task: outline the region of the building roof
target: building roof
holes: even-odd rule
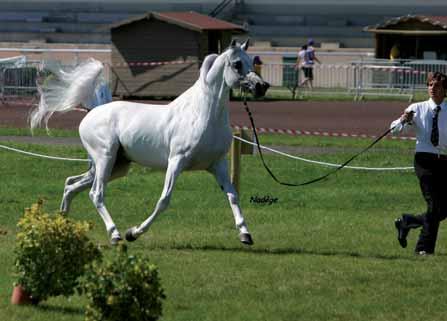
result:
[[[365,31],[376,33],[400,34],[427,35],[436,35],[447,34],[447,16],[433,16],[411,15],[402,16],[390,19],[382,23],[372,26],[368,26],[364,28],[364,32]],[[411,24],[412,22],[425,23],[429,26],[431,25],[431,29],[414,28],[410,28],[406,29],[398,26],[398,25]]]
[[[162,21],[195,31],[201,32],[211,30],[230,30],[236,33],[245,33],[246,31],[243,27],[229,22],[204,15],[191,11],[189,12],[149,12],[143,15],[132,17],[109,26],[110,29],[114,29],[126,25],[145,19],[149,20],[153,19]]]

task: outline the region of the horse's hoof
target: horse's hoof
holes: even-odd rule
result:
[[[244,244],[249,245],[253,245],[253,241],[251,235],[247,233],[243,233],[241,234],[240,235],[240,241]]]
[[[123,239],[119,236],[120,237],[115,237],[110,240],[111,245],[114,246],[118,245],[122,240]]]
[[[134,228],[129,228],[131,229],[128,229],[125,236],[127,241],[129,242],[133,242],[133,241],[137,240],[137,237],[135,237],[134,232]]]
[[[122,238],[119,232],[116,229],[112,232],[110,240],[111,245],[115,246],[116,245],[123,240],[122,239]]]

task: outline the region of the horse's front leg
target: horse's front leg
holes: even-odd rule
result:
[[[226,159],[222,159],[211,166],[208,170],[211,174],[213,174],[222,190],[226,193],[232,210],[235,222],[236,227],[239,231],[240,235],[240,241],[245,244],[252,245],[253,241],[250,233],[249,232],[240,208],[239,203],[238,196],[236,191],[230,180],[228,172],[228,167]]]
[[[141,224],[139,226],[135,226],[127,230],[126,235],[126,241],[134,241],[149,228],[159,214],[165,210],[168,206],[175,183],[176,179],[184,168],[185,162],[184,158],[178,157],[174,158],[169,160],[167,170],[166,170],[164,186],[161,196],[157,203],[155,208],[151,215]]]

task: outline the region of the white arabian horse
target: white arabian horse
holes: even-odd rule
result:
[[[239,205],[238,196],[229,178],[226,156],[232,140],[232,133],[229,121],[229,112],[226,106],[230,89],[241,85],[249,89],[257,96],[263,96],[269,85],[252,71],[252,61],[246,52],[248,41],[241,45],[233,41],[228,49],[220,55],[212,54],[206,57],[200,70],[200,76],[193,86],[168,105],[152,105],[122,101],[111,102],[90,110],[80,124],[79,128],[80,138],[91,160],[91,166],[86,173],[66,179],[63,197],[60,210],[65,213],[69,211],[70,204],[74,196],[81,191],[91,187],[89,196],[104,222],[112,244],[118,243],[122,238],[106,207],[104,200],[105,188],[108,181],[126,175],[131,162],[135,162],[147,167],[166,171],[163,191],[151,215],[142,223],[127,230],[126,237],[127,241],[134,241],[149,228],[159,214],[167,208],[177,178],[183,170],[205,170],[213,174],[221,188],[226,193],[242,243],[251,245],[253,242]],[[91,59],[72,72],[60,73],[58,77],[66,82],[68,87],[62,91],[58,88],[41,88],[41,100],[39,106],[31,116],[31,125],[35,126],[43,121],[47,122],[49,117],[53,112],[71,110],[80,104],[89,109],[103,67],[100,62]]]

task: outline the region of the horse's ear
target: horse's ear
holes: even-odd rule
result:
[[[206,83],[206,81],[207,75],[212,66],[214,62],[218,56],[217,54],[211,54],[206,56],[202,64],[200,71],[200,78],[202,82]]]
[[[249,37],[241,46],[241,48],[245,51],[248,49],[249,45]]]
[[[234,39],[233,39],[230,44],[230,48],[232,48],[236,47],[237,43],[238,42]]]

